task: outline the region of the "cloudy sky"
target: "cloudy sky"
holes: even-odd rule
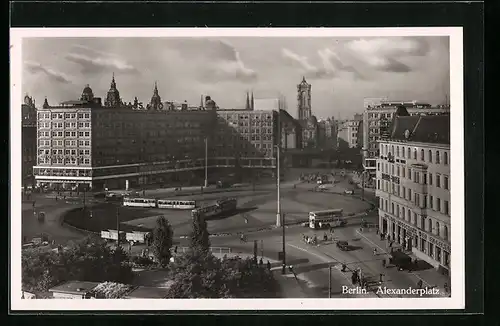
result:
[[[443,103],[449,94],[449,37],[329,38],[302,38],[228,37],[224,38],[28,38],[23,40],[23,93],[30,93],[41,106],[46,95],[51,105],[66,100],[79,98],[85,85],[90,84],[95,96],[105,97],[114,71],[118,89],[124,101],[129,102],[136,96],[143,102],[149,102],[156,80],[162,100],[187,101],[195,106],[199,103],[201,94],[210,95],[221,108],[244,108],[246,91],[254,90],[255,98],[270,98],[282,95],[286,97],[288,109],[295,117],[297,112],[296,87],[304,75],[312,87],[312,112],[321,119],[330,116],[347,118],[362,110],[364,97],[387,97],[394,100],[418,100],[436,104]]]

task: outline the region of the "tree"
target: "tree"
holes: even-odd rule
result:
[[[105,242],[98,238],[89,237],[80,241],[71,243],[65,250],[56,252],[51,250],[37,248],[33,249],[23,250],[22,255],[22,277],[23,288],[27,291],[36,293],[45,292],[52,287],[65,281],[75,280],[84,281],[112,281],[124,283],[130,282],[133,276],[131,268],[129,264],[127,255],[121,248],[113,249],[108,246]]]
[[[192,224],[191,243],[191,249],[195,251],[209,252],[210,246],[209,234],[207,228],[207,224],[203,216],[199,214],[193,216]]]
[[[171,249],[173,242],[173,231],[171,226],[168,220],[163,216],[159,216],[156,222],[156,226],[153,231],[153,235],[152,248],[153,254],[158,263],[163,267],[167,266],[169,264],[171,256]]]
[[[278,284],[271,271],[263,266],[258,266],[250,259],[242,259],[238,257],[218,259],[211,254],[193,250],[179,256],[173,264],[171,270],[173,283],[168,290],[168,298],[244,298],[275,297],[279,290]]]

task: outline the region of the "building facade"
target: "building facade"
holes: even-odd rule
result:
[[[360,120],[353,119],[351,120],[347,120],[339,123],[338,138],[338,144],[337,146],[339,149],[344,148],[354,148],[358,147],[358,130],[361,122]]]
[[[22,112],[22,183],[25,190],[29,186],[34,186],[33,166],[37,165],[36,164],[37,127],[36,114],[35,100],[30,97],[31,96],[26,95],[21,108]]]
[[[405,248],[412,251],[419,257],[442,271],[449,272],[451,252],[450,241],[451,230],[450,219],[451,210],[450,193],[450,123],[449,116],[398,116],[391,125],[389,136],[379,142],[379,151],[380,155],[376,162],[376,195],[379,199],[379,225],[380,231]]]
[[[233,168],[272,169],[276,167],[276,150],[274,145],[278,143],[278,111],[238,110],[220,110],[214,100],[207,96],[200,106],[192,107],[186,104],[178,107],[162,101],[155,83],[151,100],[145,106],[136,99],[128,105],[121,100],[114,77],[103,106],[100,98],[94,96],[91,88],[87,85],[83,91],[80,100],[64,102],[52,107],[47,100],[37,114],[37,161],[34,172],[37,185],[52,188],[79,189],[121,189],[131,187],[139,187],[149,184],[168,184],[183,181],[199,184],[204,177],[205,165],[211,170]],[[284,128],[282,143],[287,147],[300,145],[300,129],[293,118],[285,111],[280,111]]]
[[[364,101],[363,123],[362,130],[362,142],[363,164],[364,170],[368,172],[373,178],[375,175],[375,165],[379,150],[378,141],[381,137],[387,134],[387,131],[391,124],[395,113],[399,106],[405,107],[410,115],[438,115],[449,114],[450,110],[449,106],[433,106],[427,103],[423,103],[416,101],[389,101],[385,98],[375,99],[370,98]]]

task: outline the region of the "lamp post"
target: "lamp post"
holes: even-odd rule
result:
[[[328,298],[331,298],[332,280],[332,267],[333,266],[329,265],[329,287]]]
[[[208,137],[205,137],[205,174],[204,187],[207,188],[208,186]]]
[[[117,248],[120,247],[120,230],[119,213],[119,206],[117,206],[116,213],[117,229]]]

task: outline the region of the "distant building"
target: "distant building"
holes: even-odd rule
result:
[[[36,113],[35,100],[30,97],[31,96],[25,95],[24,102],[21,107],[22,113],[22,183],[25,188],[28,186],[34,186],[33,168],[36,164],[37,148],[37,132]]]
[[[312,114],[311,101],[311,84],[307,83],[307,82],[304,76],[302,81],[297,87],[297,102],[298,112],[297,116],[302,129],[302,148],[314,148],[318,146],[318,140],[319,130],[317,118]]]
[[[378,152],[378,141],[386,132],[390,125],[397,108],[402,106],[407,109],[409,115],[438,115],[449,114],[450,110],[449,106],[432,106],[431,104],[414,101],[388,101],[387,98],[370,98],[364,100],[363,126],[361,127],[363,132],[363,144],[362,148],[363,156],[363,166],[365,170],[369,172],[372,177],[375,175],[375,163]]]
[[[325,120],[318,120],[318,143],[319,147],[327,149],[335,149],[337,146],[337,126],[336,121],[332,118],[328,118]]]
[[[450,199],[450,124],[449,115],[436,116],[416,116],[404,115],[395,117],[390,127],[386,138],[379,140],[379,156],[376,161],[376,195],[379,199],[379,225],[380,231],[438,269],[448,272],[450,267],[451,244],[450,239],[451,232],[450,225],[451,204]]]
[[[361,121],[358,116],[358,120],[355,119],[339,122],[338,137],[338,149],[345,148],[354,148],[358,147],[358,130],[360,125],[362,121]]]

